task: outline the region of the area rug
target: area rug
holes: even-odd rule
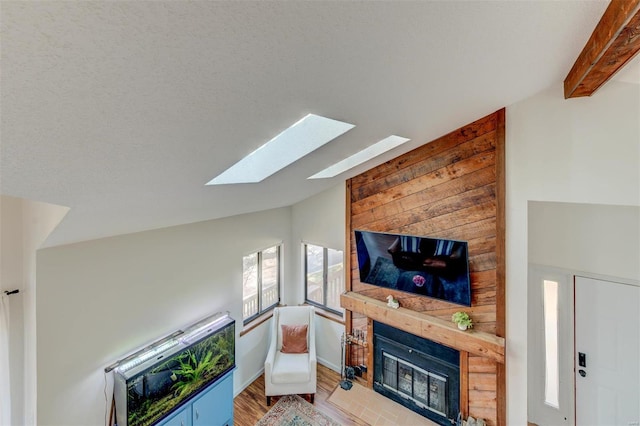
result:
[[[399,275],[398,269],[391,260],[383,257],[378,257],[374,266],[364,282],[371,283],[389,288],[396,288]]]
[[[296,395],[288,395],[280,398],[278,401],[262,419],[256,423],[256,426],[341,426],[325,414],[321,412],[313,405]]]

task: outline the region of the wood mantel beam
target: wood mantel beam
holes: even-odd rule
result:
[[[610,3],[585,46],[564,81],[564,91],[565,99],[576,97],[590,96],[606,82],[640,51],[640,0],[611,0]]]
[[[457,350],[492,359],[501,364],[505,364],[505,339],[488,333],[473,330],[461,331],[452,323],[423,313],[409,310],[401,307],[397,309],[389,308],[386,303],[354,292],[346,292],[341,295],[341,306],[349,311],[362,314],[373,320],[385,323],[394,327],[421,337],[429,339]]]

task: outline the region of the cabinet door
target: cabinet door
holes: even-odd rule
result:
[[[193,402],[193,426],[222,426],[227,425],[231,426],[233,423],[233,375],[230,374],[210,388],[206,393]]]
[[[181,409],[164,420],[158,423],[157,426],[191,426],[191,405],[188,404]]]

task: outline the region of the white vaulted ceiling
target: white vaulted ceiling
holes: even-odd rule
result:
[[[0,193],[70,207],[70,212],[46,244],[53,245],[174,225],[290,205],[480,117],[532,95],[563,80],[608,4],[604,1],[411,1],[407,2],[305,1],[140,1],[44,2],[2,1],[1,6],[1,68]],[[204,186],[209,180],[310,112],[353,124],[357,127],[258,184]],[[412,141],[333,179],[306,180],[310,175],[392,134],[408,138]]]

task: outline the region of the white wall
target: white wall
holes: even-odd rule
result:
[[[37,341],[38,347],[38,424],[47,425],[60,424],[71,425],[104,424],[110,397],[105,398],[103,390],[106,383],[107,395],[111,394],[112,376],[103,374],[104,367],[125,355],[177,329],[213,312],[228,310],[237,321],[235,392],[239,392],[261,374],[268,344],[270,320],[241,337],[242,279],[242,256],[280,242],[284,243],[284,269],[282,303],[296,304],[304,302],[300,246],[302,240],[344,250],[345,189],[342,184],[291,207],[51,248],[40,251],[38,257]],[[340,368],[340,339],[344,325],[317,317],[318,355],[320,362],[334,369]]]
[[[297,204],[292,207],[292,245],[300,247],[303,242],[311,243],[339,250],[345,250],[345,225],[346,189],[345,184],[340,184]],[[317,316],[316,327],[317,355],[320,362],[336,371],[340,371],[341,357],[341,348],[340,341],[345,325]],[[293,274],[295,287],[290,294],[293,298],[292,303],[302,303],[304,299],[304,290],[302,284],[304,280],[303,262],[296,262]]]
[[[281,242],[289,249],[291,222],[290,207],[263,212],[68,245],[41,250],[38,254],[37,340],[38,390],[38,425],[95,425],[104,424],[110,398],[106,398],[103,389],[106,383],[106,396],[111,394],[111,377],[103,373],[104,367],[127,354],[163,336],[214,312],[228,310],[235,319],[237,335],[242,327],[242,255]],[[237,366],[234,388],[238,389],[262,370],[268,340],[260,330],[266,324],[236,340]],[[284,283],[291,280],[285,267]]]
[[[10,312],[10,377],[12,425],[33,425],[37,423],[36,414],[36,315],[35,311],[36,259],[36,251],[66,214],[69,208],[7,196],[0,196],[0,291],[19,289],[20,293],[8,297]]]
[[[8,291],[16,289],[23,290],[24,284],[23,244],[22,231],[22,203],[20,199],[2,196],[0,214],[1,221],[0,226],[1,247],[0,252],[0,291]],[[9,307],[9,359],[10,369],[8,373],[9,384],[11,392],[11,414],[12,424],[22,419],[24,414],[24,402],[21,397],[24,391],[24,379],[21,373],[25,370],[23,360],[24,346],[23,293],[7,296],[6,302]],[[3,381],[2,385],[6,385],[6,372],[2,371]]]
[[[556,267],[578,272],[585,271],[594,274],[637,281],[640,276],[640,206],[628,206],[546,202],[529,201],[528,222],[529,227],[528,252],[529,263]]]
[[[528,204],[529,200],[593,204],[639,206],[640,199],[640,85],[611,81],[590,98],[564,100],[561,84],[507,108],[506,122],[507,246],[507,414],[508,424],[519,425],[526,424],[527,412],[527,362],[527,324],[522,321],[522,312],[527,312],[528,224]]]

